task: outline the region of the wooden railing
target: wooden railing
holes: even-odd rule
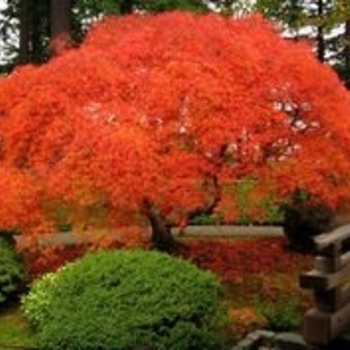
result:
[[[345,349],[350,349],[350,339],[348,343],[345,334],[350,331],[350,224],[348,224],[337,228],[330,232],[319,235],[313,238],[315,251],[315,265],[314,269],[300,276],[300,287],[313,290],[315,303],[315,307],[307,312],[304,317],[303,324],[303,335],[308,345],[308,349],[318,350],[319,349],[332,349],[336,350]]]

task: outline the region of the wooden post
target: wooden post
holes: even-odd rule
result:
[[[349,239],[350,235],[350,224],[340,227],[328,233],[316,236],[314,240],[316,250],[315,265],[314,269],[300,276],[300,287],[313,290],[314,294],[315,307],[306,313],[303,320],[303,334],[308,346],[308,350],[335,350],[350,349],[350,336],[345,336],[350,330],[350,252],[343,252],[343,245],[344,241]]]

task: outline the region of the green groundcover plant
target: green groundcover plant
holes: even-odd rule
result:
[[[300,328],[301,320],[300,312],[298,309],[298,303],[296,299],[291,298],[290,301],[282,300],[275,302],[264,300],[258,300],[255,306],[256,310],[265,318],[267,323],[267,327],[275,331],[294,331]]]
[[[159,252],[135,251],[123,251],[90,253],[80,260],[35,282],[28,296],[24,299],[23,306],[25,313],[37,331],[39,348],[48,350],[63,349],[68,350],[97,349],[104,350],[155,349],[163,350],[218,349],[217,327],[220,307],[219,303],[220,283],[211,273],[200,270],[189,263]]]

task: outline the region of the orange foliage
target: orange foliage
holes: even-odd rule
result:
[[[86,245],[55,246],[47,247],[40,247],[32,245],[29,249],[25,249],[19,250],[25,264],[27,276],[28,281],[32,281],[45,273],[52,272],[56,271],[59,268],[70,262],[71,262],[83,256],[88,250],[88,246]]]
[[[229,316],[232,320],[233,323],[232,328],[235,334],[243,335],[248,333],[257,329],[264,329],[268,323],[266,319],[253,308],[249,307],[243,308],[231,308],[229,311]]]
[[[97,231],[91,232],[82,232],[75,235],[67,234],[68,238],[64,238],[64,234],[59,237],[52,235],[41,235],[41,244],[36,240],[20,239],[17,245],[17,251],[23,259],[26,267],[27,277],[32,280],[46,273],[55,271],[66,264],[75,260],[86,254],[100,250],[135,248],[149,249],[149,243],[140,241],[140,236],[145,235],[136,227],[128,227],[123,229],[122,233],[118,232],[113,235],[109,232],[101,232]]]
[[[188,239],[180,247],[177,253],[180,257],[193,263],[202,269],[213,271],[225,285],[243,285],[247,283],[245,290],[246,294],[259,291],[264,293],[263,297],[268,300],[283,299],[281,292],[275,284],[271,282],[271,276],[278,275],[279,281],[288,270],[288,275],[283,282],[283,289],[287,289],[292,294],[300,287],[296,286],[299,273],[310,270],[313,265],[313,257],[291,252],[286,249],[284,239],[271,237],[235,240],[225,239],[212,239],[192,240]],[[127,248],[131,245],[149,249],[146,242],[126,242],[97,232],[94,237],[85,235],[76,237],[77,244],[62,244],[38,245],[23,244],[19,246],[19,252],[24,258],[30,275],[36,275],[55,270],[70,261],[86,253],[100,249],[106,249]],[[47,241],[51,242],[50,237],[46,237]],[[253,280],[258,277],[256,281]]]
[[[270,24],[258,16],[233,20],[213,14],[203,16],[175,12],[155,16],[139,15],[106,19],[92,30],[80,48],[68,50],[44,65],[21,67],[0,82],[0,190],[5,191],[0,208],[0,227],[17,227],[24,232],[29,228],[51,219],[49,203],[65,202],[71,211],[72,220],[83,222],[88,217],[103,212],[103,220],[108,225],[145,224],[142,204],[146,200],[160,213],[175,221],[183,221],[188,212],[211,203],[219,192],[221,199],[218,209],[229,216],[235,212],[235,197],[230,189],[237,180],[247,177],[258,178],[262,189],[273,188],[281,198],[287,198],[296,187],[307,189],[334,205],[349,197],[350,149],[350,96],[330,68],[317,62],[306,45],[284,41]]]
[[[191,261],[199,267],[203,269],[207,269],[212,271],[219,276],[222,281],[226,283],[240,283],[248,275],[267,275],[275,273],[295,272],[306,271],[312,267],[312,257],[293,253],[287,250],[285,246],[285,242],[280,238],[272,237],[263,237],[259,238],[238,240],[219,239],[213,240],[207,239],[188,241],[181,251],[181,255],[186,259]]]

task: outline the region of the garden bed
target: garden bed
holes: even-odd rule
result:
[[[311,306],[312,300],[310,294],[300,289],[298,285],[298,277],[301,272],[309,270],[312,265],[312,257],[289,252],[286,248],[283,237],[246,237],[230,239],[204,239],[186,238],[182,243],[178,253],[180,257],[191,261],[200,268],[212,271],[219,276],[224,286],[222,300],[229,309],[229,316],[232,322],[232,327],[228,330],[236,341],[244,338],[248,333],[262,328],[274,331],[298,331],[301,317],[304,311]],[[45,272],[54,270],[68,261],[73,260],[82,255],[86,246],[56,246],[43,248],[42,252],[38,251],[32,256],[27,255],[27,269],[37,276]],[[9,338],[9,331],[0,331],[0,343],[22,344],[33,345],[33,339],[17,305],[0,312],[0,323],[3,327],[10,326],[13,337]]]

